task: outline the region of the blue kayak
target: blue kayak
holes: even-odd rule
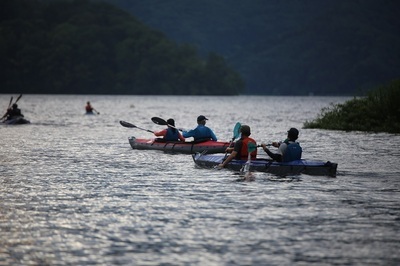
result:
[[[301,174],[314,175],[329,176],[336,177],[337,163],[333,163],[328,161],[308,160],[301,159],[289,162],[278,162],[263,158],[258,158],[255,160],[250,161],[250,171],[265,172],[275,174],[280,176]],[[197,166],[204,168],[213,168],[224,161],[225,155],[213,155],[197,153],[192,155],[194,161]],[[226,165],[226,168],[236,171],[242,171],[248,160],[236,160],[234,159]]]

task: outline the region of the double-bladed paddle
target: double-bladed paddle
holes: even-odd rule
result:
[[[22,96],[22,95],[21,93],[15,102],[15,104],[19,101]]]
[[[233,135],[232,142],[236,139],[240,137],[241,133],[240,134],[241,123],[239,122],[237,122],[233,130]]]
[[[135,128],[146,131],[151,133],[155,133],[153,131],[139,127],[135,125],[125,121],[123,121],[121,119],[120,124],[124,127],[131,128]]]
[[[252,142],[248,142],[247,146],[248,150],[248,159],[244,166],[243,172],[248,173],[250,170],[251,157],[251,153],[256,150],[258,146],[254,143]]]
[[[159,117],[152,117],[151,119],[155,124],[162,125],[166,125],[172,128],[176,129],[180,131],[184,131],[181,129],[179,129],[174,126],[170,124],[167,124],[169,123],[165,120]]]
[[[7,111],[6,112],[0,119],[2,119],[6,117],[9,109],[10,109],[12,103],[13,97],[14,96],[11,96],[9,104],[7,108]]]
[[[10,101],[8,106],[7,111],[3,116],[3,117],[0,118],[1,119],[5,118],[7,115],[8,111],[10,108],[12,104],[13,98],[13,96],[11,96]],[[22,94],[20,94],[17,99],[16,98],[15,104],[19,101],[22,96]]]

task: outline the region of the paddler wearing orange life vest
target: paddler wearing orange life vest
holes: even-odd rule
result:
[[[233,148],[228,148],[227,147],[226,152],[230,152],[230,154],[223,163],[219,164],[218,166],[222,168],[227,164],[233,159],[242,160],[247,160],[248,158],[248,143],[251,142],[255,144],[256,146],[256,141],[248,136],[252,135],[251,134],[250,127],[247,125],[242,125],[240,129],[241,134],[241,138],[235,144]],[[257,149],[256,149],[250,153],[251,155],[251,159],[255,161],[257,154]]]

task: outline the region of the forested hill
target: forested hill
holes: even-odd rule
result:
[[[85,0],[0,0],[0,93],[55,93],[116,94],[160,94],[183,95],[235,95],[243,92],[244,84],[238,73],[228,66],[224,58],[213,52],[204,57],[199,56],[195,47],[190,45],[180,44],[170,40],[161,32],[144,25],[127,12],[110,4]]]
[[[244,76],[249,93],[282,94],[354,94],[387,82],[392,79],[400,77],[400,1],[396,0],[287,0],[279,1],[257,0],[200,0],[196,1],[180,0],[106,0],[129,11],[146,24],[160,30],[176,41],[195,44],[203,52],[213,51],[223,55],[229,63]]]

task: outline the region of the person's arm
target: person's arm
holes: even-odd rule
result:
[[[218,167],[223,168],[234,158],[236,157],[237,153],[236,151],[232,151],[232,153],[225,159],[223,163],[219,164]]]
[[[184,138],[194,137],[195,130],[193,129],[188,131],[184,131],[183,130],[182,135]]]
[[[230,153],[235,149],[233,147],[230,147],[226,148],[226,153]]]
[[[167,129],[165,129],[163,130],[158,132],[154,132],[155,137],[156,136],[160,136],[164,137],[166,135],[167,131]]]
[[[211,137],[213,141],[217,141],[217,138],[214,132],[210,129],[210,131]]]
[[[178,136],[179,140],[184,142],[185,140],[185,139],[180,132],[178,132]]]
[[[274,160],[279,162],[282,161],[282,155],[277,153],[272,153],[266,146],[266,144],[263,144],[261,145],[263,149],[268,155],[269,156]]]

